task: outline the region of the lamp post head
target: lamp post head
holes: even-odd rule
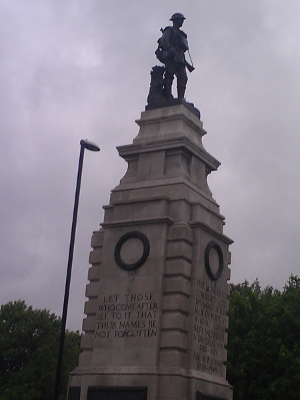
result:
[[[91,151],[95,151],[96,152],[100,151],[100,148],[94,143],[87,140],[81,140],[80,143],[80,145],[87,149]]]

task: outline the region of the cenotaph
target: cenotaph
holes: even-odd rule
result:
[[[118,147],[119,154],[129,163],[127,171],[117,187],[112,190],[109,205],[104,206],[105,214],[101,229],[93,233],[87,289],[81,351],[78,366],[70,375],[68,400],[232,400],[232,390],[226,379],[226,352],[228,317],[229,276],[230,253],[227,248],[232,242],[223,232],[224,219],[207,183],[207,176],[221,164],[204,149],[201,138],[206,134],[197,109],[183,99],[178,75],[178,99],[173,99],[164,90],[167,67],[153,67],[151,85],[146,108],[137,122],[139,131],[132,144]],[[185,19],[182,14],[176,13],[171,18],[176,28],[175,20]]]

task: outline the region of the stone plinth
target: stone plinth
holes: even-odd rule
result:
[[[232,399],[232,393],[227,381],[225,367],[228,318],[226,314],[228,309],[230,253],[227,248],[232,241],[223,234],[224,220],[207,184],[207,175],[218,168],[220,163],[205,150],[202,143],[202,136],[206,133],[198,117],[183,105],[144,111],[137,122],[140,127],[139,133],[131,145],[118,147],[119,154],[128,162],[128,170],[117,187],[112,190],[110,204],[105,207],[105,215],[101,230],[93,233],[90,258],[89,283],[86,290],[85,318],[83,324],[82,350],[78,366],[71,374],[69,400],[125,399],[169,400]]]

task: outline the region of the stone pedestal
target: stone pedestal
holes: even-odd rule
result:
[[[169,400],[232,399],[232,393],[226,378],[225,366],[228,317],[227,318],[229,288],[228,284],[230,256],[228,245],[233,242],[223,234],[224,220],[207,184],[207,175],[218,168],[219,162],[206,151],[202,144],[202,136],[206,133],[199,118],[182,104],[168,107],[145,111],[137,122],[141,129],[132,144],[118,147],[119,154],[128,162],[128,170],[118,186],[112,190],[110,204],[105,207],[105,215],[101,230],[93,233],[92,242],[93,250],[90,255],[89,283],[86,290],[85,318],[83,324],[82,351],[77,368],[70,374],[69,400],[118,399]]]

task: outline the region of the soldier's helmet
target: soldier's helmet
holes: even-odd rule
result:
[[[174,13],[170,19],[170,21],[172,21],[176,19],[184,19],[182,20],[186,19],[183,14],[179,13],[175,13],[175,15]]]

